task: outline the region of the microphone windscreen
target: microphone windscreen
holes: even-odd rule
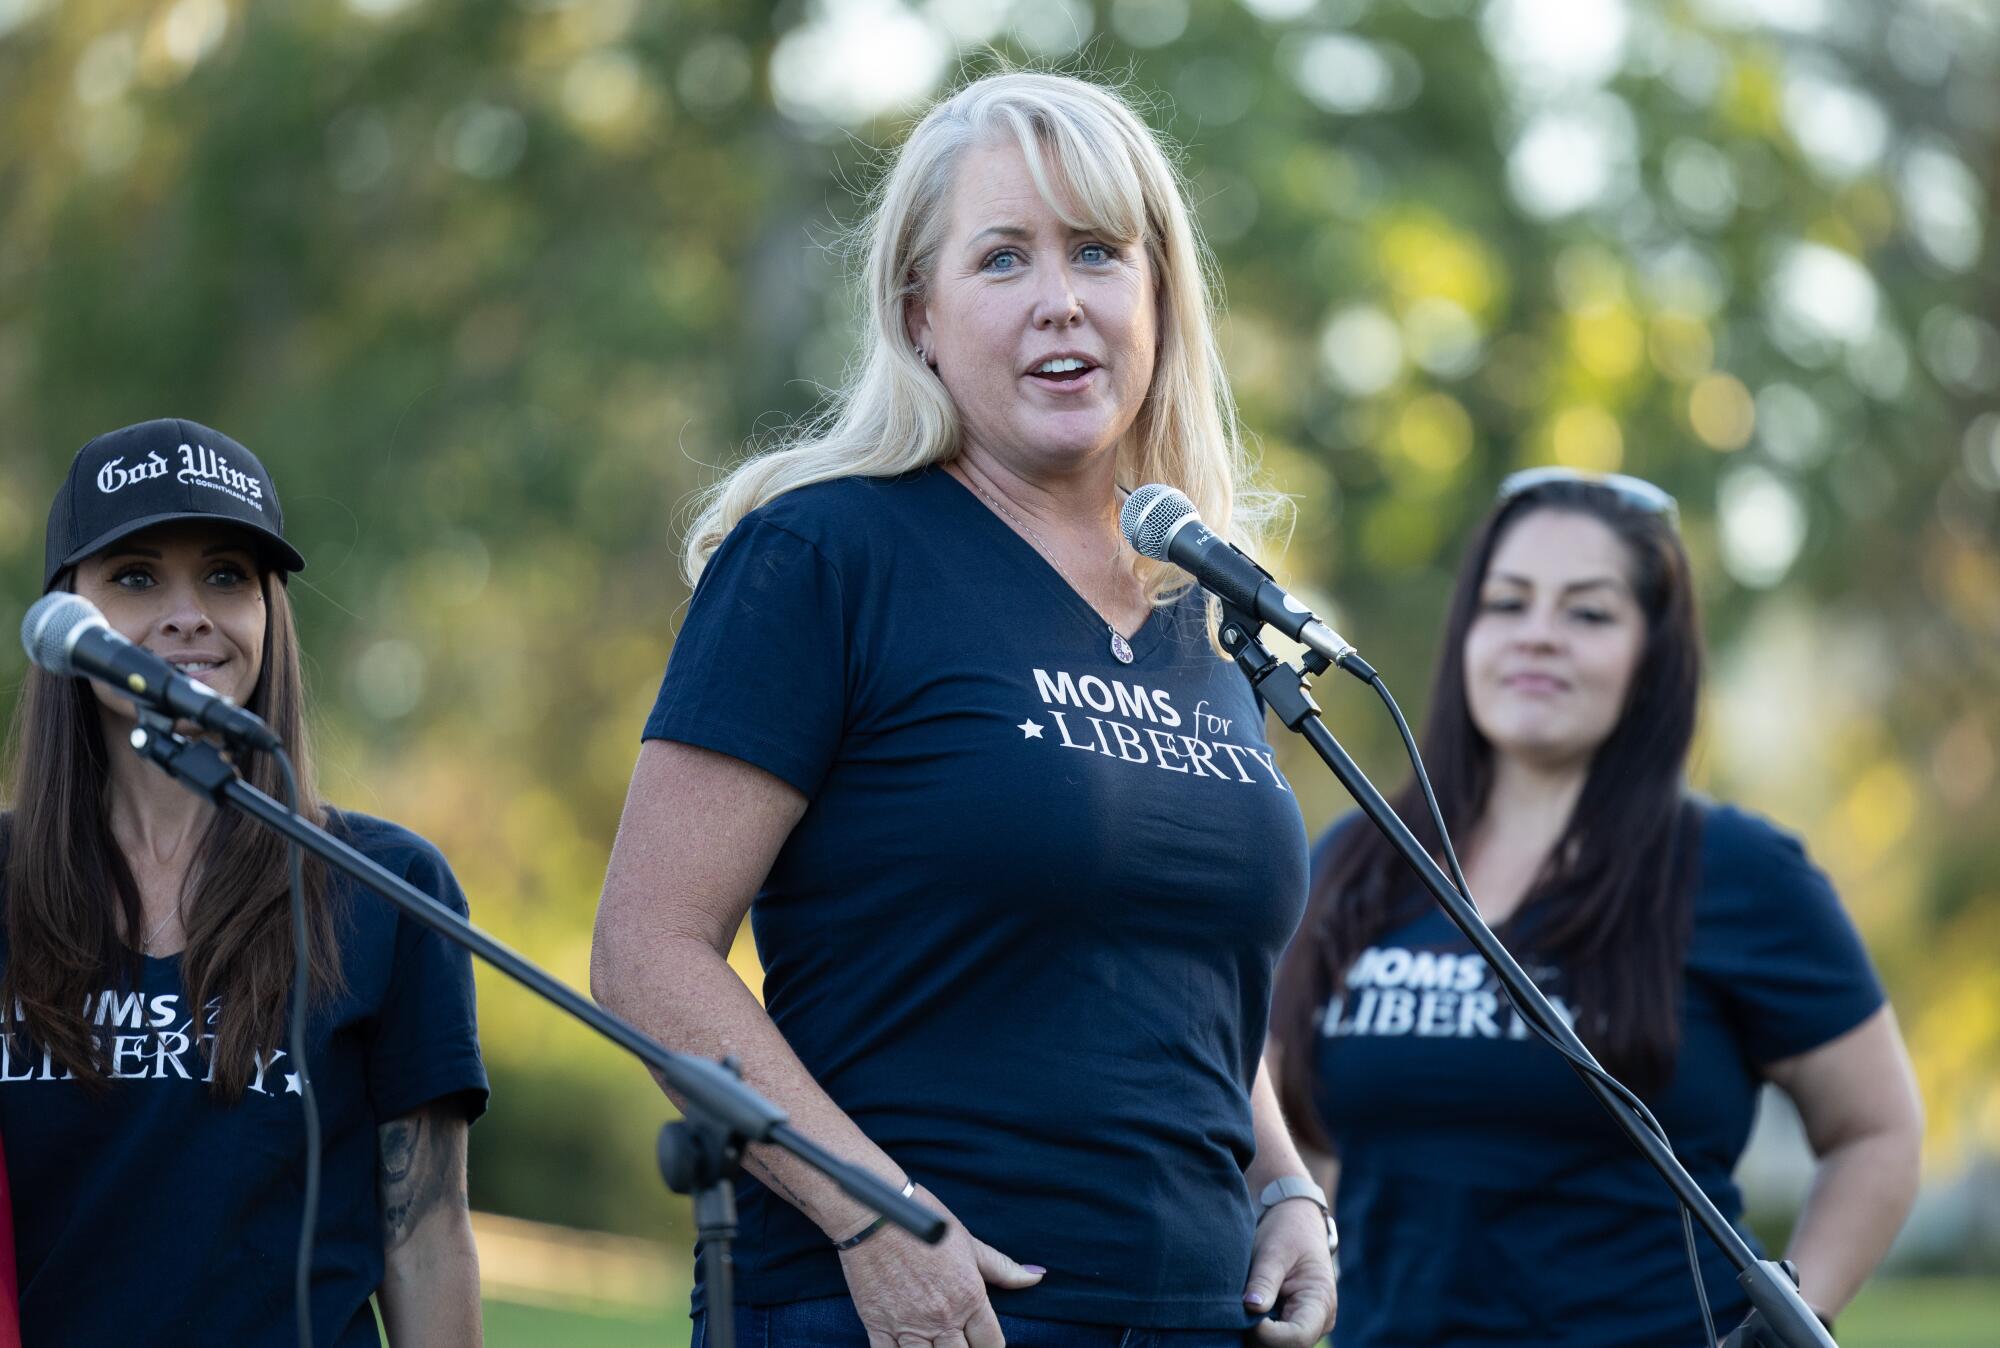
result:
[[[62,676],[72,675],[71,654],[75,640],[86,628],[105,625],[101,614],[88,600],[72,593],[57,591],[45,595],[29,608],[23,620],[21,634],[24,648],[31,662],[52,673]]]
[[[1177,524],[1196,513],[1194,505],[1184,493],[1168,485],[1155,483],[1144,485],[1129,494],[1121,511],[1120,520],[1121,531],[1133,549],[1142,555],[1157,560],[1166,560],[1168,542]]]

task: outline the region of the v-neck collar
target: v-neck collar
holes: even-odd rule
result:
[[[985,500],[940,464],[928,469],[947,485],[945,489],[955,495],[1003,549],[1011,547],[1028,562],[1031,572],[1061,603],[1088,623],[1099,634],[1097,645],[1105,660],[1119,664],[1111,649],[1112,626],[1033,543],[1005,521]],[[1136,666],[1161,644],[1171,616],[1155,605],[1135,632],[1124,635],[1133,653],[1132,665]]]

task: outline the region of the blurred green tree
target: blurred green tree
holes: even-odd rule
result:
[[[1918,1050],[1939,1157],[2000,1144],[2000,840],[1990,826],[2000,719],[2000,350],[1991,212],[2000,109],[1995,15],[1977,0],[1775,6],[1753,0],[1198,0],[791,0],[773,5],[611,0],[0,1],[0,594],[31,600],[43,509],[75,446],[108,427],[168,412],[218,424],[272,463],[310,569],[297,582],[331,797],[417,826],[452,855],[483,924],[581,984],[592,908],[641,724],[686,596],[677,561],[688,493],[838,382],[854,329],[839,241],[912,109],[939,86],[1007,59],[1115,78],[1175,141],[1226,292],[1225,339],[1238,395],[1271,479],[1299,502],[1285,564],[1416,703],[1458,542],[1508,468],[1543,461],[1641,472],[1675,492],[1705,589],[1716,669],[1697,779],[1802,829],[1842,886],[1884,964]],[[502,1104],[475,1133],[475,1201],[526,1215],[647,1231],[686,1220],[644,1177],[663,1103],[644,1076],[495,980],[482,978],[484,1033]],[[1401,762],[1375,712],[1328,689],[1332,722],[1387,785]],[[1331,782],[1295,756],[1290,771],[1315,827],[1340,808]]]

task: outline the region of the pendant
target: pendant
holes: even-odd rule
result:
[[[1113,627],[1110,631],[1111,638],[1110,643],[1111,654],[1122,664],[1131,664],[1134,659],[1134,652],[1126,638]]]

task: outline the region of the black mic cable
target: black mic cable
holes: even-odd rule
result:
[[[300,1079],[306,1146],[304,1188],[294,1276],[298,1342],[301,1348],[314,1348],[310,1295],[311,1271],[321,1184],[322,1129],[307,1053],[307,1008],[310,991],[310,950],[303,877],[303,849],[295,838],[287,843],[293,956],[292,1000],[289,1017],[289,1044]],[[300,795],[295,769],[289,755],[281,748],[271,753],[284,777],[286,810],[297,816]]]

